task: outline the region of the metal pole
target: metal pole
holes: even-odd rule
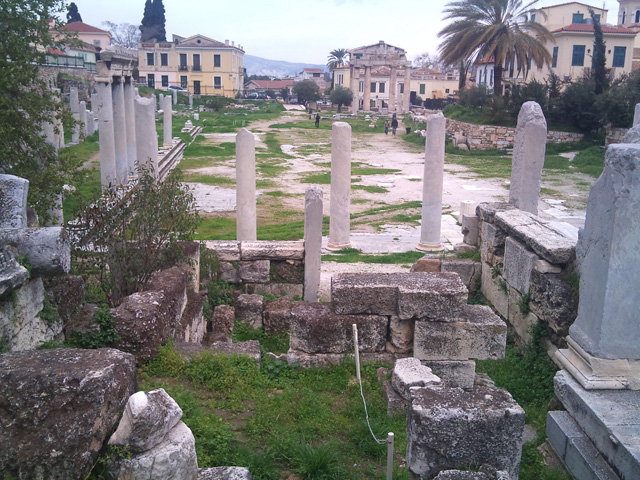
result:
[[[389,432],[387,442],[387,473],[386,480],[392,480],[393,468],[394,444],[394,433]]]
[[[355,353],[356,366],[357,374],[357,378],[359,382],[361,381],[360,366],[359,356],[358,339],[357,326],[356,324],[352,324],[353,332],[353,337]]]

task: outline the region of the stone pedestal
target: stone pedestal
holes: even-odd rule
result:
[[[349,211],[350,203],[351,177],[351,126],[345,122],[335,122],[332,127],[332,150],[331,173],[330,220],[330,231],[327,249],[332,250],[338,250],[350,247],[350,215]]]
[[[163,145],[171,145],[172,141],[172,101],[170,96],[165,96],[162,107],[164,112],[163,117],[164,121],[163,130]]]
[[[446,120],[442,113],[427,117],[427,133],[425,149],[425,160],[423,180],[423,191],[421,237],[417,249],[421,251],[438,251],[444,249],[441,239],[442,205],[443,173],[445,149]]]
[[[125,118],[126,140],[126,146],[129,172],[135,172],[137,159],[136,132],[136,125],[134,104],[135,94],[135,89],[133,86],[131,77],[127,77],[126,76],[124,86]]]
[[[127,149],[127,131],[125,106],[124,87],[121,78],[115,77],[113,84],[113,123],[115,143],[116,170],[117,180],[118,184],[125,184],[130,173]]]
[[[149,170],[152,169],[156,177],[158,174],[158,138],[155,121],[155,97],[147,98],[139,97],[134,100],[135,119],[136,153],[139,166],[142,166]]]
[[[541,108],[536,102],[529,101],[523,104],[519,114],[514,143],[509,201],[520,209],[537,215],[538,201],[546,148],[547,130],[547,123]]]
[[[310,302],[318,302],[318,290],[320,281],[321,265],[321,255],[323,210],[322,191],[319,187],[314,185],[307,189],[305,196],[305,215],[304,234],[305,256],[304,283],[304,300]]]
[[[117,176],[116,171],[115,140],[113,121],[112,92],[110,83],[107,81],[102,81],[98,80],[96,86],[99,97],[99,134],[101,181],[103,190],[116,183]]]
[[[236,207],[237,241],[257,240],[256,209],[256,183],[255,160],[255,139],[253,134],[243,127],[236,137]]]

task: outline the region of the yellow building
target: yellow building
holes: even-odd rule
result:
[[[173,42],[150,43],[152,42],[139,43],[139,75],[151,88],[167,88],[171,86],[179,86],[196,95],[218,95],[233,98],[244,88],[244,67],[243,63],[244,51],[241,46],[227,40],[223,43],[201,35],[196,35],[186,38],[174,35]]]
[[[429,99],[443,99],[457,94],[459,85],[459,75],[458,71],[452,71],[444,73],[436,70],[432,70],[424,68],[412,69],[411,78],[411,91],[424,100]]]

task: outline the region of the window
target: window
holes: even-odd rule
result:
[[[365,82],[361,81],[359,83],[358,91],[362,93],[363,91],[364,93],[364,83]]]
[[[316,78],[318,78],[322,75],[319,73],[313,73],[313,77]]]
[[[532,14],[531,15],[530,21],[532,22],[535,22],[536,16],[536,14],[534,13]]]
[[[598,22],[599,23],[600,23],[601,15],[599,14],[595,14],[594,16],[594,20]]]
[[[572,19],[572,23],[575,24],[579,24],[584,23],[584,15],[580,13],[575,13],[577,14],[573,14]]]
[[[169,85],[168,75],[162,75],[161,77],[161,81],[162,87],[168,87]]]
[[[93,40],[93,45],[99,47],[101,46],[101,40]]]
[[[154,64],[154,53],[148,53],[146,54],[147,64],[149,66],[153,66]]]
[[[185,76],[180,76],[180,85],[183,89],[187,89],[188,87],[188,76],[184,75]]]
[[[214,89],[221,89],[222,87],[222,85],[221,76],[215,76],[213,77]]]
[[[187,62],[187,54],[180,53],[180,62],[179,69],[183,71],[187,70],[188,69]]]
[[[450,93],[450,89],[445,89],[445,93],[448,93],[446,94]]]
[[[425,84],[420,84],[419,88],[419,92],[422,96],[423,95],[425,94],[426,88]]]
[[[572,62],[571,65],[574,66],[584,66],[585,49],[585,45],[574,45],[573,48],[572,58]]]
[[[201,71],[200,56],[200,54],[193,54],[193,71]]]
[[[376,91],[376,84],[375,82],[371,82],[370,87],[370,91],[371,93],[375,93]]]
[[[379,85],[379,93],[385,93],[385,89],[386,85],[384,82],[380,82]]]
[[[147,84],[149,88],[155,88],[155,75],[153,74],[148,74],[147,79]]]
[[[625,64],[626,48],[627,47],[619,47],[615,46],[614,49],[612,67],[621,67],[623,68]]]
[[[402,94],[404,93],[404,83],[399,83],[399,93]]]
[[[558,47],[557,46],[553,48],[552,61],[552,68],[556,68],[557,67],[558,53]]]
[[[219,54],[214,54],[214,67],[220,67],[221,65],[221,55]]]
[[[193,87],[194,89],[194,93],[195,95],[199,95],[201,94],[200,81],[195,81],[192,83],[194,83]]]
[[[640,23],[640,10],[638,10],[635,12],[635,16],[634,23],[636,23],[636,24]]]
[[[626,10],[622,10],[621,15],[621,20],[620,24],[625,24],[626,22]]]
[[[343,85],[344,81],[344,74],[338,74],[337,77],[337,84],[339,85]]]
[[[168,66],[168,54],[166,53],[162,53],[160,54],[161,60],[161,66]]]

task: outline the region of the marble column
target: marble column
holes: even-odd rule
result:
[[[332,128],[331,184],[330,203],[330,231],[327,249],[332,250],[338,250],[350,247],[350,211],[351,171],[351,126],[345,122],[334,122]]]
[[[191,94],[189,94],[189,108],[192,109],[193,107],[193,95]]]
[[[88,111],[86,112],[87,130],[87,136],[90,136],[94,134],[96,129],[95,128],[95,117],[92,111]]]
[[[112,91],[110,82],[97,80],[96,88],[99,98],[99,144],[100,148],[99,153],[100,158],[101,182],[103,190],[115,185],[117,180],[116,168],[115,139],[113,120]]]
[[[388,105],[389,111],[396,112],[396,102],[397,94],[396,96],[397,82],[397,68],[394,66],[390,66],[390,74],[389,97],[389,107]]]
[[[425,149],[425,160],[423,180],[423,190],[421,236],[420,241],[416,249],[420,251],[438,251],[444,248],[441,242],[442,202],[443,178],[445,147],[446,119],[440,111],[439,114],[427,116],[427,131]]]
[[[635,107],[634,114],[633,127],[634,127],[640,123],[640,103],[637,103]]]
[[[242,241],[255,241],[257,237],[256,210],[256,187],[255,152],[255,138],[253,134],[245,128],[242,128],[236,137],[236,206],[237,240]]]
[[[70,108],[73,118],[75,122],[79,122],[79,102],[78,91],[77,87],[70,87]],[[72,143],[79,143],[79,137],[80,129],[79,124],[75,123],[72,130]]]
[[[91,110],[94,116],[94,118],[98,118],[99,116],[100,101],[99,96],[97,93],[92,93],[91,96]]]
[[[371,93],[371,66],[365,66],[364,86],[363,99],[363,111],[370,111],[371,109],[370,103]]]
[[[86,105],[85,101],[79,102],[79,107],[78,118],[80,123],[79,128],[82,137],[86,137],[88,132],[87,125],[87,114]]]
[[[509,196],[509,203],[513,204],[520,209],[537,215],[542,173],[545,157],[547,133],[547,123],[541,108],[536,102],[530,101],[522,105],[518,118],[512,158],[512,169]]]
[[[321,253],[323,221],[323,192],[319,186],[313,185],[306,190],[305,197],[304,244],[305,251],[304,286],[304,300],[310,302],[317,302],[321,270]]]
[[[136,170],[137,155],[136,138],[136,125],[134,104],[135,94],[135,89],[132,83],[132,77],[125,77],[124,90],[125,112],[125,122],[126,132],[128,168],[130,172],[134,173]]]
[[[55,115],[52,120],[54,125],[54,135],[55,139],[54,144],[57,153],[59,149],[64,147],[64,130],[62,120],[59,115]],[[56,97],[56,100],[61,101],[61,91],[57,88],[51,89],[52,95]]]
[[[172,100],[171,96],[165,96],[164,101],[162,106],[163,110],[163,118],[164,122],[163,129],[163,145],[172,145]]]
[[[136,157],[138,160],[138,168],[143,167],[149,171],[153,170],[153,174],[157,179],[158,173],[158,137],[155,120],[155,95],[149,98],[139,97],[134,99],[135,121],[136,149]]]
[[[164,106],[164,95],[162,94],[158,94],[157,97],[157,110],[163,110]]]
[[[173,105],[176,105],[177,103],[177,92],[176,90],[172,90],[172,93]]]
[[[353,94],[353,98],[351,108],[352,114],[357,115],[359,108],[359,68],[351,66],[351,71],[350,88]]]
[[[112,101],[113,109],[113,124],[115,140],[116,169],[117,181],[120,184],[124,184],[128,181],[129,167],[127,151],[127,140],[126,117],[123,80],[121,77],[115,77],[113,83],[113,97]]]
[[[404,90],[402,102],[402,111],[405,113],[410,112],[411,81],[410,74],[411,76],[411,70],[410,66],[405,66],[404,71],[404,85],[403,90]]]

